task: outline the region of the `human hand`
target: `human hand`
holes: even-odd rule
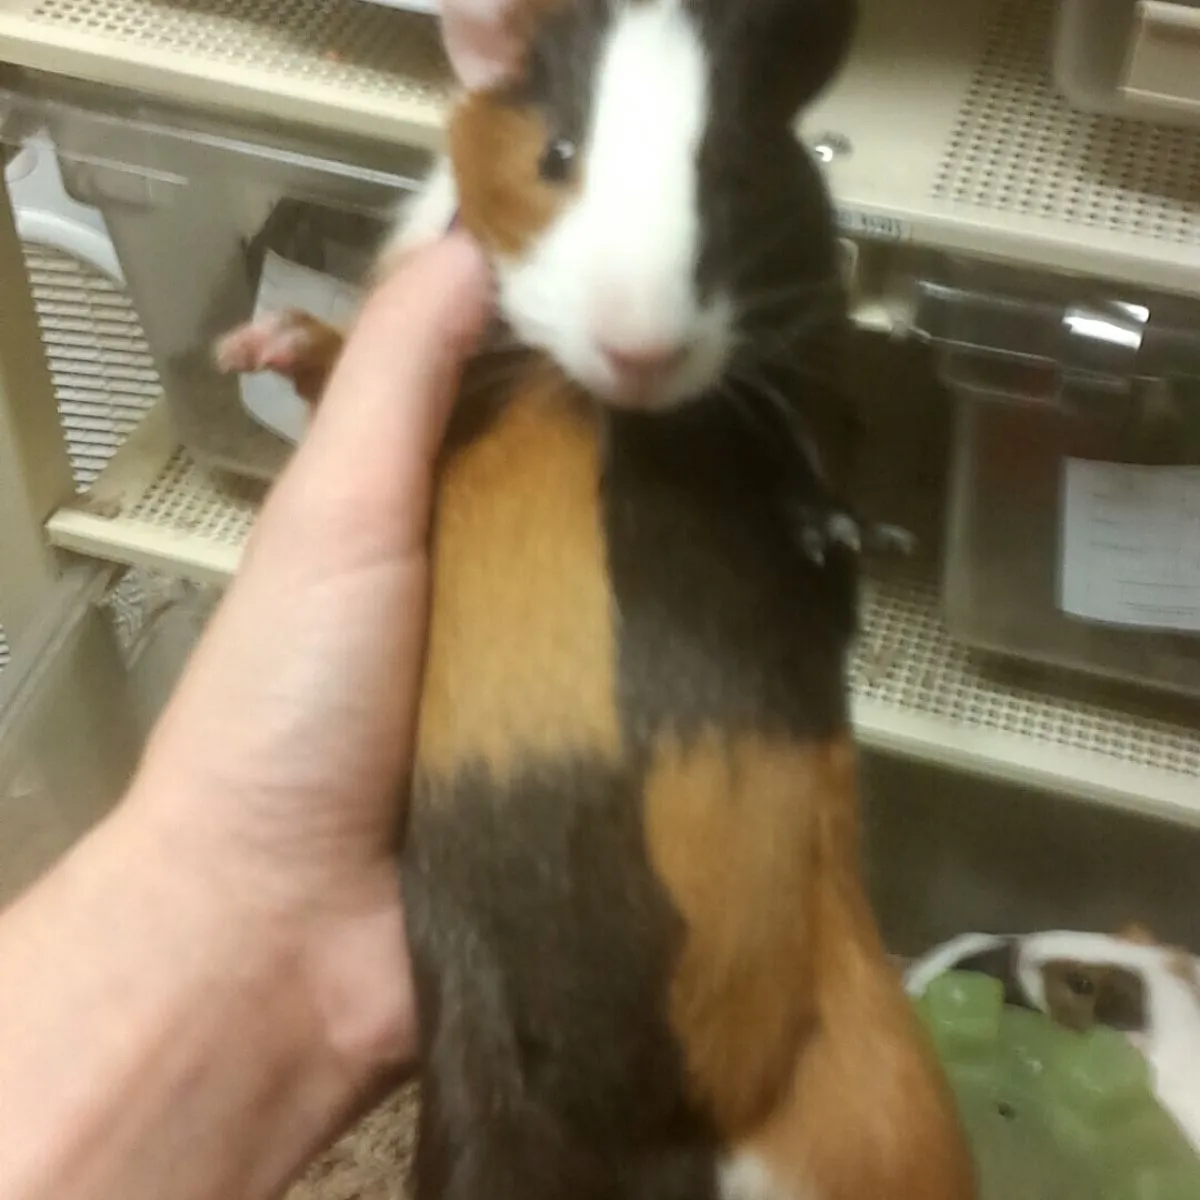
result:
[[[331,1023],[349,1022],[344,1034],[365,1056],[404,1059],[413,1052],[415,1024],[395,856],[413,740],[426,627],[427,553],[432,468],[457,386],[460,362],[482,330],[489,294],[480,253],[463,235],[453,235],[412,260],[369,298],[302,443],[265,504],[238,574],[206,630],[148,746],[122,816],[152,840],[150,852],[188,874],[235,920],[273,922],[283,936],[304,941],[319,993],[328,993]],[[352,1018],[337,1006],[352,992],[358,1009]]]

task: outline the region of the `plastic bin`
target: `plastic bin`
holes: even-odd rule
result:
[[[37,617],[16,642],[0,675],[0,908],[39,875],[116,801],[136,752],[122,724],[119,706],[125,702],[123,674],[109,697],[115,707],[112,713],[89,713],[76,690],[80,673],[118,662],[112,626],[97,611],[109,580],[109,570],[88,564],[71,568],[55,586]],[[100,746],[103,762],[93,756]]]
[[[940,374],[955,396],[956,413],[943,577],[945,615],[951,634],[980,649],[1200,698],[1200,314],[1179,300],[1156,297],[1110,298],[1103,286],[1082,280],[1046,282],[978,263],[946,262],[938,277],[919,284],[915,328],[937,348]]]
[[[1057,83],[1069,100],[1081,109],[1132,118],[1188,125],[1200,125],[1200,2],[1196,0],[1062,0],[1054,48],[1054,72]]]
[[[261,479],[271,479],[285,462],[304,410],[288,385],[270,376],[224,376],[215,369],[211,355],[215,339],[252,316],[257,307],[292,303],[337,320],[347,317],[359,300],[357,285],[402,196],[420,181],[428,167],[428,151],[356,144],[340,136],[334,145],[284,127],[266,129],[44,74],[0,74],[0,115],[8,141],[19,141],[40,126],[54,141],[65,186],[74,199],[96,207],[103,216],[163,383],[171,418],[182,445],[203,465]]]

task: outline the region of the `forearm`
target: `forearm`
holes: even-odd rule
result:
[[[273,928],[270,921],[238,920],[209,894],[181,883],[145,857],[135,822],[119,818],[95,834],[0,920],[0,1194],[8,1200],[245,1200],[276,1195],[302,1162],[328,1137],[358,1098],[368,1068],[332,1042],[328,1012],[314,996],[312,965],[305,939]]]
[[[489,272],[477,247],[463,233],[417,255],[404,273],[381,283],[356,325],[310,431],[268,498],[238,573],[198,645],[148,747],[130,798],[49,877],[0,918],[0,1199],[5,1200],[261,1200],[279,1193],[314,1151],[416,1051],[416,1013],[395,853],[419,697],[428,579],[426,544],[432,475],[463,362],[491,310]]]

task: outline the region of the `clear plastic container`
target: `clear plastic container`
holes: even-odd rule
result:
[[[1054,72],[1057,85],[1072,103],[1083,110],[1130,118],[1194,126],[1200,125],[1200,0],[1061,0],[1054,49]]]
[[[45,870],[115,802],[135,760],[136,744],[121,708],[126,701],[125,678],[109,621],[97,611],[110,578],[110,570],[89,563],[70,568],[52,589],[34,621],[16,639],[0,672],[0,907]],[[103,684],[111,709],[96,713],[78,689],[82,676]],[[112,671],[102,679],[91,672]]]
[[[948,261],[938,279],[921,283],[914,327],[937,348],[941,376],[955,397],[956,409],[943,579],[946,622],[953,636],[984,650],[1200,698],[1200,312],[1173,298],[1136,296],[1113,299],[1104,285],[1083,280],[1046,281],[979,264]]]
[[[402,196],[416,185],[428,167],[428,151],[335,139],[325,144],[317,134],[280,127],[268,129],[208,113],[166,106],[120,91],[38,73],[0,74],[0,127],[8,142],[19,142],[41,127],[54,142],[65,187],[74,199],[97,208],[103,216],[162,380],[171,417],[182,445],[205,466],[263,479],[274,477],[292,449],[283,420],[270,419],[288,385],[267,376],[224,376],[215,369],[211,352],[216,338],[252,317],[261,301],[298,304],[341,320],[359,300],[357,286]]]

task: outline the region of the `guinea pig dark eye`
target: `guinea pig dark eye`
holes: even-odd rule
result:
[[[543,154],[539,164],[539,171],[543,180],[550,183],[563,183],[569,178],[576,153],[576,146],[569,139],[557,138],[550,142]]]
[[[1066,980],[1067,988],[1075,995],[1081,997],[1088,997],[1093,995],[1095,991],[1095,983],[1090,977],[1078,972],[1072,972],[1067,975]]]

